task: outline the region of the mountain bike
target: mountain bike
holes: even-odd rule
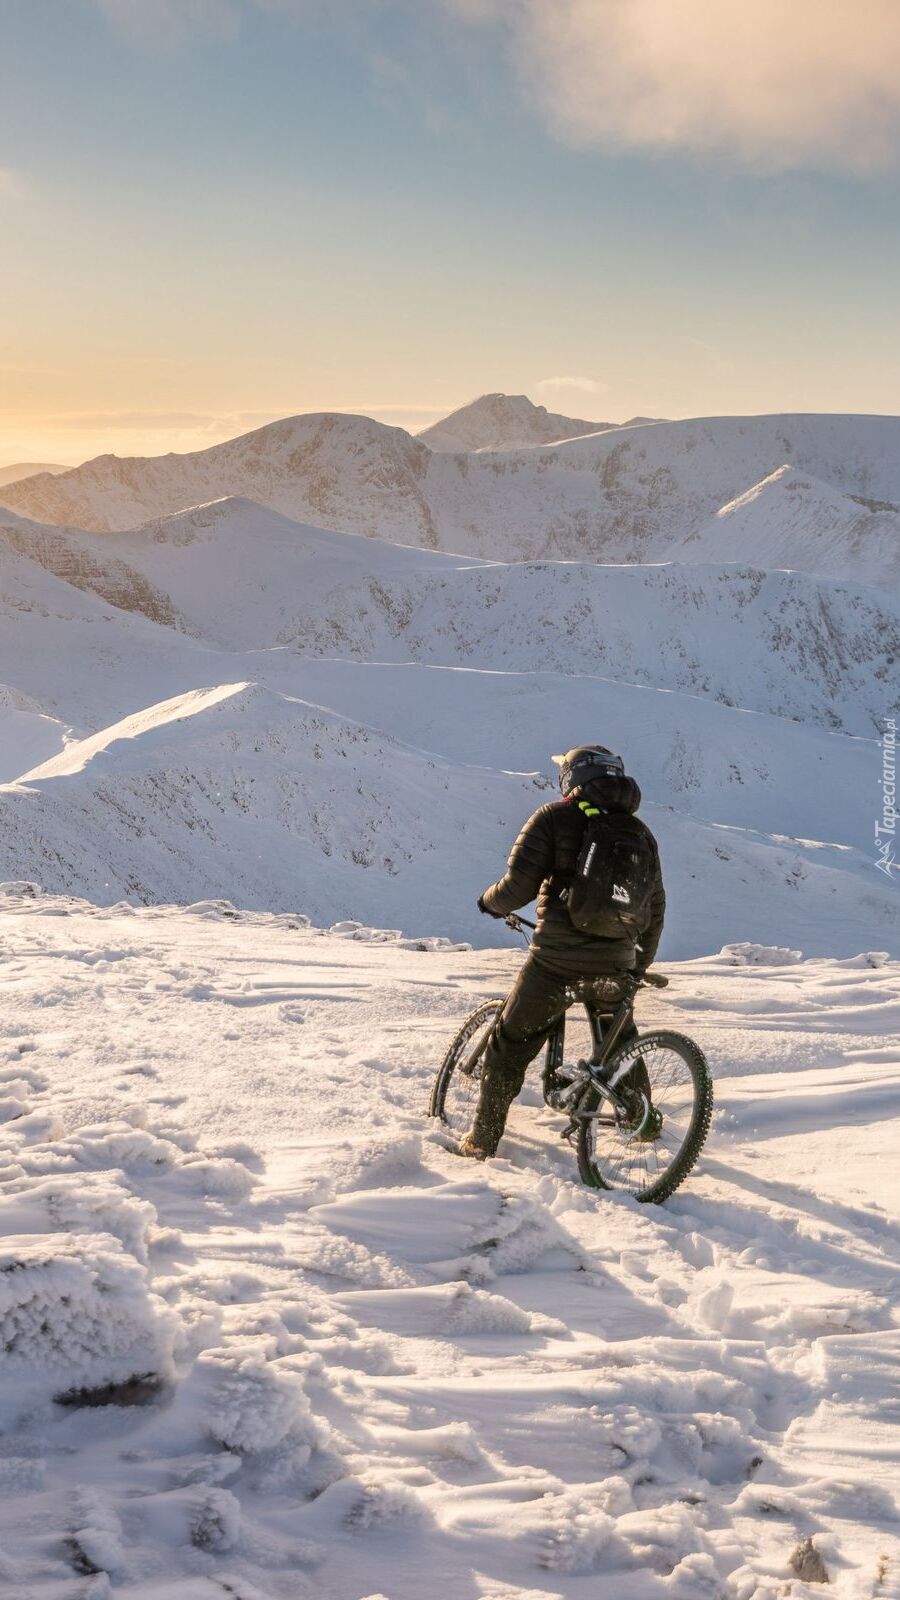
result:
[[[567,1020],[571,1031],[575,1008],[561,1016],[547,1036],[541,1082],[544,1104],[569,1118],[559,1137],[574,1143],[580,1177],[586,1185],[600,1189],[622,1189],[641,1202],[660,1202],[670,1197],[695,1165],[709,1130],[713,1106],[712,1079],[702,1050],[686,1036],[666,1030],[636,1034],[633,1019],[634,1000],[641,988],[665,988],[669,979],[651,972],[623,976],[620,1002],[610,1015],[584,1001],[590,1053],[570,1065],[565,1060]],[[479,1097],[483,1054],[506,1001],[494,998],[484,1002],[466,1019],[450,1046],[436,1076],[429,1109],[456,1141],[470,1129]],[[536,925],[515,914],[504,919],[509,927],[526,935]]]

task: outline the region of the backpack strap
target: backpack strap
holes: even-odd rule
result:
[[[590,818],[604,814],[600,808],[593,806],[585,798],[577,802],[578,808],[584,814],[586,818]]]

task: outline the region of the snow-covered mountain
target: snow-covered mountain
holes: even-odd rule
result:
[[[503,772],[460,751],[460,707],[436,677],[432,705],[443,702],[456,735],[456,759],[440,756],[333,711],[245,682],[177,696],[76,744],[0,791],[0,836],[4,841],[5,873],[23,879],[38,861],[44,885],[55,892],[82,892],[94,901],[229,898],[256,909],[301,910],[314,919],[352,917],[393,921],[408,928],[426,905],[451,937],[478,936],[474,898],[501,867],[509,840],[526,814],[553,792],[545,775]],[[678,959],[703,952],[729,935],[758,942],[773,930],[773,904],[781,940],[815,953],[853,954],[864,943],[890,946],[896,937],[900,909],[891,885],[880,885],[864,852],[854,846],[787,837],[787,825],[805,812],[801,798],[776,832],[718,824],[663,806],[647,805],[644,812],[661,842],[671,900],[665,949]],[[791,755],[775,740],[766,759],[765,777],[785,792],[788,773],[808,789],[830,784],[833,808],[857,790],[869,753],[863,741],[836,741],[832,761],[822,734]],[[702,790],[708,771],[683,748],[683,770],[671,778],[672,800],[680,784]],[[497,705],[485,707],[481,740],[501,724]],[[738,750],[750,783],[764,734],[754,756]],[[539,713],[538,697],[529,697],[529,716]],[[624,724],[635,703],[618,713]],[[835,818],[824,803],[819,817]]]
[[[439,541],[423,486],[430,465],[441,460],[406,432],[356,415],[321,413],[284,419],[222,444],[191,454],[129,459],[102,456],[58,477],[39,476],[3,490],[0,499],[8,507],[36,520],[104,530],[129,528],[152,517],[164,516],[225,495],[247,496],[288,515],[324,526],[438,547]]]
[[[135,715],[66,751],[23,777],[19,789],[0,789],[5,871],[19,878],[30,860],[56,888],[76,888],[104,904],[127,895],[145,901],[229,896],[245,905],[282,910],[309,908],[313,916],[410,919],[414,906],[441,902],[455,927],[473,925],[471,897],[458,894],[459,849],[468,852],[474,884],[481,863],[502,858],[503,840],[528,805],[539,803],[542,791],[530,781],[424,754],[360,723],[249,682],[185,694]]]
[[[550,412],[543,405],[535,405],[526,395],[485,394],[461,407],[417,434],[432,450],[458,452],[517,449],[534,445],[541,445],[606,430],[617,425],[607,422],[593,422]]]
[[[122,530],[222,496],[250,497],[300,522],[405,543],[505,560],[554,558],[627,562],[667,560],[676,549],[693,557],[687,538],[788,463],[799,474],[820,479],[840,494],[879,504],[859,507],[877,517],[900,505],[900,418],[816,415],[711,418],[622,428],[553,445],[501,452],[439,453],[400,429],[345,415],[315,414],[277,422],[240,438],[195,454],[122,460],[107,455],[57,477],[41,475],[0,491],[1,502],[28,518],[103,531]],[[827,558],[827,574],[856,579],[859,529],[851,528],[846,551],[839,538],[804,535],[791,566]],[[726,516],[722,536],[728,559],[763,565],[752,548],[736,551],[745,530],[748,541],[760,535],[757,522],[737,522],[731,538]],[[889,552],[868,561],[868,581],[892,583],[896,565]],[[697,548],[698,559],[720,559],[708,531]],[[785,495],[773,498],[773,517],[781,516]],[[889,550],[880,523],[876,531],[879,549]]]
[[[0,467],[0,486],[18,482],[29,477],[44,473],[54,475],[69,470],[64,465],[43,463],[15,463]]]
[[[0,510],[0,678],[7,745],[0,771],[0,874],[103,900],[226,897],[256,907],[417,927],[424,903],[446,933],[483,942],[488,932],[472,907],[527,812],[551,791],[547,757],[562,745],[596,737],[621,748],[644,788],[648,819],[661,836],[671,897],[666,953],[692,955],[737,938],[841,954],[898,942],[896,888],[875,871],[871,841],[879,764],[877,741],[900,651],[894,496],[900,489],[900,422],[875,418],[728,419],[630,429],[518,452],[448,455],[365,419],[316,417],[288,421],[198,455],[124,464],[107,458],[75,472],[16,485],[13,497],[57,495],[50,522]],[[255,484],[265,503],[231,495],[110,531],[129,507],[193,496],[222,477]],[[106,507],[91,529],[60,518],[69,503]],[[406,544],[375,538],[383,522],[408,533]],[[616,551],[622,564],[597,563],[595,550]],[[813,464],[782,471],[788,452]],[[301,522],[284,507],[314,503]],[[554,558],[569,543],[581,559]],[[646,559],[676,549],[677,562]]]
[[[467,560],[297,525],[245,502],[224,502],[117,537],[15,522],[0,539],[0,681],[10,685],[2,718],[7,740],[0,776],[21,786],[0,792],[2,877],[41,877],[49,888],[101,899],[225,896],[255,907],[302,910],[320,920],[357,916],[412,928],[424,903],[454,937],[485,938],[473,897],[500,869],[510,839],[529,810],[551,793],[550,751],[595,736],[625,752],[666,846],[672,953],[705,951],[711,938],[788,939],[802,948],[848,951],[867,936],[892,947],[897,900],[870,862],[871,814],[859,804],[877,768],[876,726],[900,640],[900,612],[870,590],[739,568],[519,566]],[[151,615],[115,606],[107,596],[125,570],[120,599],[152,596]],[[29,544],[45,560],[62,564],[68,580],[23,553]],[[157,621],[161,595],[178,628]],[[71,730],[96,730],[80,743]]]
[[[752,562],[767,568],[793,568],[834,578],[853,573],[857,582],[897,589],[900,584],[900,505],[839,491],[813,476],[787,464],[725,506],[670,551],[672,558],[681,561]]]
[[[221,653],[287,647],[291,656],[267,658],[262,675],[290,692],[296,654],[460,666],[490,671],[573,673],[677,690],[859,734],[871,734],[884,715],[885,686],[900,651],[900,603],[869,588],[752,566],[642,565],[607,566],[549,561],[518,564],[456,557],[301,525],[247,501],[232,498],[121,534],[106,535],[36,524],[0,510],[0,550],[45,566],[58,578],[110,603],[181,631]],[[258,667],[210,666],[205,654],[194,651],[180,687],[261,675]],[[57,713],[83,723],[83,706],[48,702],[45,677],[36,689],[23,685]],[[187,638],[170,646],[179,662],[191,655]],[[137,710],[149,696],[119,702],[118,713]],[[161,698],[174,691],[169,673],[160,685]]]

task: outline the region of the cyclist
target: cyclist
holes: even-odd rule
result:
[[[663,927],[665,897],[656,840],[636,814],[642,796],[635,780],[626,774],[622,759],[600,744],[579,746],[554,759],[559,769],[560,800],[542,806],[526,823],[512,847],[505,875],[479,897],[478,906],[483,913],[502,919],[537,898],[537,928],[532,945],[484,1052],[479,1102],[473,1125],[458,1147],[461,1155],[482,1160],[495,1154],[503,1134],[510,1106],[522,1088],[526,1069],[561,1014],[577,999],[587,1000],[602,1012],[612,1012],[622,999],[622,974],[633,971],[644,973],[654,958]],[[646,922],[636,938],[624,929],[620,938],[599,937],[578,931],[566,906],[590,816],[613,817],[617,831],[641,835],[648,845],[649,875]]]

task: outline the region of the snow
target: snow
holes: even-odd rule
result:
[[[856,581],[896,590],[900,576],[900,506],[839,492],[813,476],[786,464],[718,511],[712,520],[692,533],[670,553],[678,560],[745,561],[749,558],[764,568],[789,567],[828,577],[842,577],[853,571]]]
[[[463,1165],[438,1143],[423,1112],[434,1067],[459,1019],[479,1000],[508,988],[520,957],[515,952],[443,948],[358,925],[324,933],[304,920],[219,906],[103,908],[13,883],[0,896],[0,974],[6,1006],[0,1088],[21,1110],[0,1128],[0,1200],[6,1272],[1,1273],[0,1574],[7,1593],[23,1600],[211,1600],[226,1593],[247,1600],[419,1600],[436,1585],[445,1600],[665,1600],[770,1600],[819,1592],[799,1575],[822,1563],[836,1600],[893,1592],[900,1563],[896,1505],[897,1181],[889,1154],[896,1141],[900,964],[862,947],[842,962],[759,945],[668,966],[670,988],[641,998],[640,1020],[696,1036],[713,1064],[719,1112],[699,1169],[664,1208],[585,1191],[553,1117],[527,1088],[495,1163]]]
[[[897,951],[897,902],[890,883],[874,870],[872,845],[886,688],[900,645],[898,604],[872,589],[793,573],[725,566],[483,562],[301,525],[244,500],[223,500],[115,537],[39,525],[8,513],[0,546],[0,720],[7,736],[0,771],[5,874],[99,900],[234,900],[257,910],[306,911],[318,922],[375,921],[415,935],[426,903],[447,938],[482,943],[495,935],[473,908],[477,895],[495,876],[524,817],[551,794],[548,752],[593,735],[622,750],[643,788],[648,819],[661,836],[672,905],[664,951],[679,958],[740,941],[846,956],[866,947]]]
[[[234,440],[192,454],[128,459],[104,456],[57,476],[43,474],[0,490],[4,505],[29,519],[103,531],[123,530],[223,496],[248,497],[299,522],[429,548],[504,560],[661,561],[683,548],[694,558],[687,540],[725,508],[786,465],[823,482],[835,494],[884,504],[869,508],[876,521],[862,524],[866,537],[874,531],[886,552],[885,564],[872,557],[870,574],[896,583],[889,531],[900,500],[900,419],[894,417],[799,414],[704,418],[626,426],[550,445],[495,451],[437,452],[400,429],[344,414],[315,413],[281,420]],[[826,504],[824,532],[811,531],[789,548],[790,564],[801,568],[809,550],[818,572],[824,550],[829,574],[855,581],[860,529],[845,521],[846,534],[828,531],[833,509]],[[746,527],[749,539],[758,537],[758,523],[742,515],[720,534],[732,553]],[[777,527],[763,542],[778,542],[777,522],[794,498],[786,488],[766,497]],[[823,495],[813,486],[801,507],[801,522],[818,517]],[[740,560],[754,561],[754,550],[740,547]],[[709,537],[705,532],[697,552],[701,561]]]
[[[504,563],[448,556],[300,525],[244,500],[223,500],[114,538],[52,528],[0,514],[0,594],[5,595],[2,670],[7,682],[29,683],[42,708],[98,727],[180,689],[269,674],[290,690],[293,665],[283,654],[476,667],[492,671],[588,673],[716,698],[726,703],[867,733],[885,717],[885,683],[900,647],[898,601],[849,581],[816,580],[804,574],[727,565],[602,566],[561,562]],[[243,671],[215,669],[208,652],[268,652]],[[45,658],[54,636],[65,639],[70,670],[64,683]],[[124,689],[109,716],[110,686],[100,667],[115,652]],[[72,699],[87,674],[98,709],[85,718],[85,696]],[[160,687],[160,692],[125,698],[133,682]],[[128,628],[122,607],[158,626]]]
[[[0,539],[0,676],[6,704],[30,706],[41,715],[50,715],[83,732],[103,726],[144,705],[151,701],[209,680],[209,662],[202,645],[139,614],[127,612],[57,576]],[[4,766],[8,775],[10,763],[4,754]]]
[[[64,1402],[73,1391],[98,1388],[150,1375],[159,1382],[172,1376],[174,1340],[180,1323],[163,1301],[148,1291],[146,1270],[112,1238],[68,1237],[57,1234],[7,1236],[0,1252],[0,1340],[7,1380],[0,1412],[0,1425],[6,1434],[50,1396]]]
[[[26,695],[0,682],[0,783],[12,780],[26,770],[42,763],[63,749],[70,733],[64,723],[43,711]]]
[[[591,683],[557,716],[559,684],[551,684],[544,713],[533,683],[528,703],[535,724],[512,738],[505,675],[491,698],[474,673],[432,675],[417,718],[402,680],[378,718],[397,728],[445,710],[444,756],[317,704],[249,682],[220,685],[161,702],[79,743],[0,790],[0,815],[7,872],[26,880],[39,860],[46,886],[109,904],[121,900],[236,900],[256,910],[304,911],[318,922],[383,918],[410,935],[427,904],[449,938],[484,942],[494,934],[474,905],[480,891],[496,876],[521,820],[554,792],[541,772],[502,771],[492,764],[489,739],[505,739],[510,756],[539,756],[557,734],[602,707],[606,685]],[[899,912],[893,886],[876,877],[867,851],[867,819],[854,822],[856,796],[875,762],[872,743],[805,730],[782,742],[777,718],[730,749],[728,737],[710,738],[708,758],[696,757],[671,729],[656,728],[656,697],[652,696],[638,745],[656,752],[662,797],[643,811],[660,840],[671,903],[662,950],[677,957],[699,954],[735,935],[762,944],[773,929],[812,952],[852,955],[864,944],[896,949]],[[379,691],[343,675],[350,701]],[[614,703],[608,726],[629,727],[628,709]],[[839,814],[845,842],[826,838]],[[666,803],[681,783],[680,811]],[[775,782],[774,804],[760,797]]]
[[[0,1095],[0,1590],[20,1600],[418,1600],[436,1590],[453,1600],[799,1600],[826,1581],[838,1600],[898,1593],[896,1143],[900,1007],[897,886],[874,867],[883,727],[900,641],[897,582],[900,420],[868,417],[717,418],[622,428],[547,444],[595,425],[554,416],[521,397],[487,396],[419,438],[354,416],[293,417],[194,456],[98,462],[6,487],[0,519],[0,983],[5,1000]],[[518,940],[474,909],[525,816],[554,792],[548,752],[597,737],[624,753],[661,846],[670,906],[661,954],[673,983],[641,1000],[640,1020],[697,1036],[716,1073],[717,1120],[698,1169],[663,1209],[585,1190],[532,1081],[494,1163],[460,1163],[423,1114],[435,1066],[467,1011],[513,982]],[[584,1023],[573,1023],[568,1047],[584,1054]]]
[[[433,450],[450,452],[513,449],[547,444],[612,428],[616,424],[592,422],[548,412],[546,407],[534,404],[524,395],[514,396],[497,393],[480,396],[431,426],[419,431],[417,437]]]

